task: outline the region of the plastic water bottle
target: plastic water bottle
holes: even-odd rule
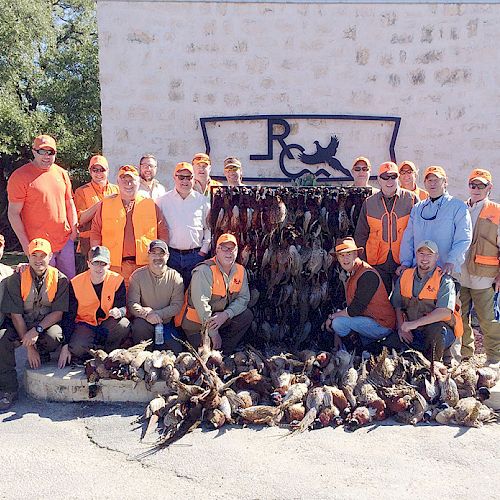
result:
[[[162,345],[164,342],[163,328],[163,324],[161,323],[155,325],[155,345]]]

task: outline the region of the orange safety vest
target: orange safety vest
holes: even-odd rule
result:
[[[401,276],[400,283],[400,289],[405,311],[409,321],[414,321],[428,314],[436,309],[436,305],[438,293],[442,278],[441,269],[437,266],[432,275],[425,284],[417,297],[413,297],[413,287],[415,268],[406,269]],[[446,322],[453,328],[455,336],[460,338],[463,334],[463,325],[461,317],[461,312],[460,303],[457,297],[454,309],[449,318]]]
[[[474,228],[473,233],[472,242],[467,255],[467,269],[471,275],[485,277],[495,277],[500,270],[499,251],[497,239],[498,237],[498,228],[500,224],[500,205],[489,200],[486,200]]]
[[[355,295],[358,280],[365,272],[370,271],[376,273],[379,278],[379,285],[375,293],[371,299],[362,315],[373,319],[379,324],[387,328],[394,329],[396,322],[396,318],[394,309],[389,301],[387,292],[378,272],[374,268],[364,261],[360,260],[360,264],[356,264],[351,274],[345,284],[346,294],[346,302],[349,307]]]
[[[388,210],[382,192],[376,193],[365,200],[367,221],[370,231],[365,249],[367,262],[371,265],[378,265],[386,262],[389,253],[391,250],[394,261],[399,264],[400,262],[400,249],[403,233],[407,226],[411,210],[416,200],[415,195],[409,191],[402,189],[398,189],[394,203],[390,212]]]
[[[213,312],[218,312],[223,311],[229,302],[232,294],[236,294],[240,292],[243,284],[245,269],[242,265],[235,263],[236,271],[231,280],[227,289],[224,277],[215,260],[215,258],[211,258],[198,265],[208,265],[212,272],[212,294],[210,299],[210,303]],[[183,305],[180,312],[175,316],[175,325],[179,327],[184,319],[184,318],[194,323],[201,324],[200,318],[196,310],[190,300],[190,286],[185,294]]]
[[[412,191],[417,197],[420,201],[426,200],[429,196],[428,192],[416,186],[416,189]]]
[[[57,291],[58,277],[58,270],[52,266],[48,266],[45,277],[44,282],[44,287],[46,291],[48,302],[52,302],[53,301]],[[33,279],[30,271],[30,267],[27,267],[21,274],[21,295],[24,303],[27,301],[29,296],[32,291]]]
[[[124,231],[126,223],[126,211],[121,198],[119,195],[103,199],[102,206],[102,245],[107,247],[110,251],[111,257],[111,266],[121,267],[122,262],[124,235]],[[135,240],[135,246],[136,252],[135,259],[137,265],[146,265],[148,262],[148,247],[151,241],[157,238],[157,227],[156,206],[153,199],[137,196],[134,203],[132,218]]]
[[[85,210],[93,206],[100,201],[101,201],[107,196],[119,193],[119,187],[108,182],[102,191],[95,188],[93,183],[89,182],[76,190],[75,193],[79,191],[82,193],[85,201]],[[79,234],[80,238],[89,238],[90,234],[91,220],[81,226]]]
[[[75,276],[71,281],[78,304],[76,319],[77,322],[84,322],[94,326],[99,324],[109,318],[109,311],[113,306],[115,294],[123,282],[123,277],[112,271],[108,270],[105,274],[100,301],[97,295],[90,278],[90,270]],[[104,312],[106,317],[96,319],[96,313],[100,307]]]

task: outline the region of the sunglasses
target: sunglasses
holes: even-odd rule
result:
[[[368,167],[353,167],[353,171],[360,172],[358,171],[362,171],[366,172],[370,170],[370,168]]]
[[[398,174],[395,173],[391,174],[386,174],[384,173],[379,176],[381,179],[385,181],[390,180],[395,180],[398,178]]]
[[[487,185],[480,183],[479,184],[475,183],[469,183],[469,188],[472,189],[484,190],[487,186]]]
[[[176,177],[180,180],[192,180],[193,178],[193,176],[192,175],[188,175],[176,174]]]
[[[34,150],[38,155],[43,156],[49,156],[54,155],[57,153],[53,150],[49,149],[37,149],[39,150]]]
[[[411,174],[413,173],[413,170],[409,169],[404,169],[406,170],[400,170],[400,175]]]
[[[106,169],[92,168],[89,170],[93,173],[102,173],[106,172]]]

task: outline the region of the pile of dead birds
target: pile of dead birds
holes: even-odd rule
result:
[[[85,364],[90,389],[95,397],[99,389],[99,380],[105,378],[131,379],[138,382],[143,379],[150,390],[155,391],[154,382],[164,380],[167,388],[152,399],[137,422],[147,421],[145,435],[158,428],[161,438],[148,453],[156,451],[176,441],[203,422],[217,429],[227,424],[286,425],[294,435],[312,428],[343,425],[346,430],[353,431],[365,425],[392,417],[398,422],[415,425],[422,421],[478,427],[488,422],[498,422],[498,414],[483,404],[500,375],[499,370],[482,366],[484,356],[476,356],[452,369],[438,362],[430,363],[421,353],[411,350],[398,354],[384,349],[377,358],[365,352],[360,358],[342,350],[332,352],[304,350],[293,355],[276,350],[263,353],[250,346],[224,358],[219,351],[202,350],[201,355],[186,343],[187,351],[176,356],[170,351],[147,351],[145,342],[128,349],[118,349],[107,355],[102,351],[91,351],[94,357]]]
[[[255,318],[252,328],[254,338],[260,338],[263,343],[285,343],[293,349],[298,349],[304,341],[318,335],[320,320],[334,307],[343,307],[344,297],[343,286],[339,278],[339,269],[334,263],[333,249],[337,238],[353,235],[364,199],[372,192],[366,188],[349,188],[326,186],[302,187],[285,187],[243,186],[239,187],[219,187],[213,190],[210,222],[214,242],[221,233],[234,233],[239,241],[239,252],[238,261],[248,270],[251,294],[250,306]]]

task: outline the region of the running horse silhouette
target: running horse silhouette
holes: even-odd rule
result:
[[[331,140],[327,147],[322,147],[318,141],[314,141],[316,148],[316,152],[312,154],[300,153],[297,158],[303,163],[310,165],[316,165],[322,163],[326,163],[333,169],[341,172],[345,175],[350,178],[351,174],[348,170],[344,168],[339,160],[335,156],[340,142],[336,136],[331,136]]]

